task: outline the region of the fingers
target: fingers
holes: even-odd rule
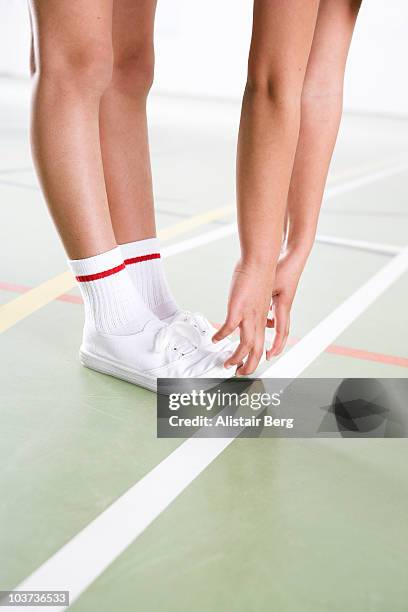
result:
[[[243,366],[239,367],[237,370],[237,376],[246,376],[254,373],[258,366],[263,354],[264,348],[264,339],[262,334],[260,339],[258,338],[254,347],[249,354],[248,358]]]
[[[255,317],[251,316],[243,319],[238,323],[232,317],[228,316],[226,321],[217,332],[213,335],[213,342],[218,342],[228,336],[235,331],[238,326],[240,327],[240,341],[238,346],[232,355],[225,361],[224,365],[227,369],[236,366],[238,367],[237,374],[241,376],[253,373],[256,369],[262,356],[264,347],[264,325],[257,327],[256,321]],[[247,360],[245,364],[242,363]]]
[[[237,376],[246,376],[252,374],[257,368],[262,357],[264,349],[264,337],[265,333],[263,324],[257,324],[255,320],[244,320],[241,325],[241,338],[240,343],[233,355],[226,361],[225,366],[230,367],[234,365],[238,366],[236,373]]]
[[[251,351],[254,345],[255,327],[255,322],[249,322],[246,320],[242,321],[240,326],[241,330],[240,337],[240,342],[237,348],[233,354],[227,359],[224,365],[227,368],[234,366],[240,366],[244,360]]]
[[[215,343],[221,341],[234,332],[234,331],[239,325],[240,321],[235,321],[229,315],[224,323],[213,336],[212,341]]]
[[[275,311],[275,327],[276,333],[272,347],[267,351],[266,356],[268,360],[275,356],[279,355],[284,349],[289,334],[290,318],[290,305],[279,302],[277,303]]]

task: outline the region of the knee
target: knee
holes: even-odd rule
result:
[[[248,71],[246,87],[246,94],[251,97],[260,100],[272,106],[276,109],[286,114],[296,114],[300,112],[303,81],[304,77],[303,74],[295,70],[291,73],[290,69],[266,66],[261,63],[250,61]]]
[[[153,83],[154,75],[154,52],[153,47],[149,48],[144,47],[141,49],[134,49],[129,53],[124,55],[115,61],[112,82],[113,86],[123,94],[129,97],[143,100],[146,99]]]
[[[276,110],[289,115],[300,113],[301,103],[301,89],[297,86],[284,78],[282,79],[267,75],[254,75],[248,74],[246,86],[246,95],[254,99],[262,100]]]
[[[108,87],[112,79],[113,63],[113,54],[112,45],[108,42],[94,42],[83,46],[68,50],[40,49],[39,58],[34,59],[36,74],[40,79],[45,80],[50,84],[66,91],[73,90],[78,91],[84,95],[88,94],[100,97]]]

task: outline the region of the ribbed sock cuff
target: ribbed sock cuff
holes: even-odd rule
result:
[[[156,238],[143,239],[145,240],[136,241],[120,245],[120,249],[125,260],[131,259],[144,256],[149,256],[156,255],[158,259],[160,256],[160,241]]]
[[[68,262],[72,272],[79,282],[85,282],[113,274],[125,268],[123,258],[123,254],[118,246],[113,249],[98,255],[83,259],[73,260],[68,260]],[[88,277],[96,277],[94,278],[86,278]]]
[[[129,275],[148,308],[153,312],[161,319],[166,318],[174,314],[178,311],[178,307],[167,282],[163,264],[160,253],[160,242],[156,237],[124,244],[120,246]]]
[[[103,332],[111,334],[124,334],[135,333],[141,330],[148,321],[154,319],[155,315],[149,310],[130,278],[123,260],[123,255],[120,248],[116,247],[109,251],[92,257],[79,260],[70,260],[69,265],[77,280],[84,301],[86,321],[92,322],[97,330]]]

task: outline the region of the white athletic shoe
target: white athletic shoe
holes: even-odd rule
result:
[[[228,337],[216,343],[212,343],[212,338],[217,331],[217,330],[208,320],[205,316],[200,313],[193,313],[186,310],[177,311],[173,316],[165,320],[169,323],[182,322],[188,324],[193,330],[193,334],[198,332],[200,340],[200,346],[205,349],[212,352],[218,352],[221,350],[225,350],[233,352],[238,345],[238,342],[234,341]]]
[[[194,342],[191,326],[179,321],[167,324],[155,319],[148,322],[141,332],[128,335],[114,335],[102,333],[89,325],[85,325],[83,340],[80,350],[80,362],[86,367],[121,379],[153,391],[157,391],[157,378],[231,378],[233,372],[222,366],[231,353],[231,350],[225,349],[211,352],[198,345],[200,340],[198,333],[195,329]]]
[[[177,322],[182,322],[189,325],[193,335],[198,332],[200,339],[200,346],[204,349],[211,352],[226,351],[231,354],[235,351],[239,344],[239,339],[234,339],[230,336],[216,343],[212,343],[212,338],[217,330],[208,320],[205,316],[200,313],[194,313],[184,310],[180,310],[174,315],[166,319],[166,322],[172,323]],[[263,354],[259,362],[258,367],[266,361],[266,346],[265,344]],[[248,376],[249,377],[256,377],[256,372]],[[191,339],[193,337],[190,333]]]
[[[224,351],[231,353],[235,351],[239,344],[239,339],[234,339],[230,336],[216,343],[212,343],[212,338],[217,330],[201,313],[192,313],[188,311],[179,311],[174,315],[165,320],[169,322],[174,322],[178,321],[186,323],[193,329],[193,333],[198,331],[201,341],[200,346],[205,349],[211,352]],[[263,354],[259,362],[258,367],[266,361],[266,344],[265,344]],[[248,376],[249,377],[256,377],[256,372]]]

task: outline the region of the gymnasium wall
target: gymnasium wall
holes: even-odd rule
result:
[[[246,63],[250,34],[252,0],[159,0],[156,30],[156,73],[155,90],[178,95],[233,99],[240,98],[245,77]],[[382,0],[364,0],[350,56],[346,84],[346,108],[353,111],[364,112],[408,115],[408,80],[405,74],[405,65],[408,54],[408,3],[404,0],[393,0],[389,3]],[[26,0],[0,0],[0,73],[21,77],[26,77],[28,64],[29,31]]]

